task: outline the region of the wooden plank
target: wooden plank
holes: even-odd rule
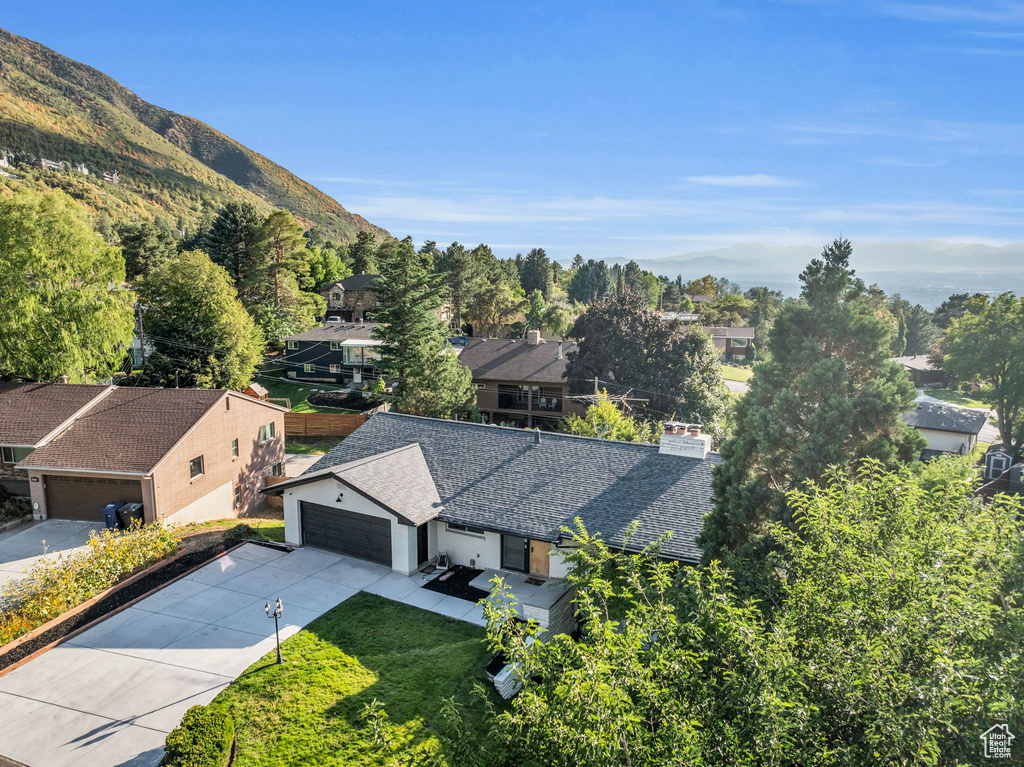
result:
[[[368,416],[364,414],[336,413],[297,413],[292,412],[284,414],[286,436],[335,436],[344,437],[349,435],[365,422]]]

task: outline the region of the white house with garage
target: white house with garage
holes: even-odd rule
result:
[[[577,518],[611,545],[635,552],[669,533],[660,550],[663,557],[693,564],[700,560],[697,539],[704,515],[711,509],[711,475],[719,456],[710,452],[712,437],[684,424],[672,424],[659,445],[646,445],[380,412],[334,448],[304,474],[263,490],[283,497],[286,541],[292,545],[316,547],[385,565],[406,576],[446,555],[453,564],[517,576],[520,583],[545,582],[565,577],[567,569],[561,554],[574,544],[565,531]],[[635,534],[626,541],[627,527],[636,524]]]

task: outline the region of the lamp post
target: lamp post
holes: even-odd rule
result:
[[[283,606],[279,597],[273,610],[269,602],[265,604],[265,611],[268,617],[272,617],[275,622],[275,628],[277,655],[277,664],[283,664],[281,649],[279,631],[279,619],[283,613]]]

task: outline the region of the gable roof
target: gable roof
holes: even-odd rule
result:
[[[329,477],[344,483],[378,503],[406,524],[419,525],[437,517],[441,507],[441,500],[419,445],[414,443],[399,448],[331,467],[309,471],[299,477],[271,486],[277,491],[321,480]]]
[[[563,358],[558,360],[558,343],[553,341],[530,346],[526,340],[486,339],[471,339],[462,349],[459,355],[459,362],[471,370],[474,380],[519,381],[535,383],[565,384],[564,374],[567,364],[566,354],[577,349],[577,342],[564,342],[562,346]]]
[[[929,360],[929,355],[910,355],[890,358],[890,361],[904,366],[907,370],[928,371],[932,371],[937,370]]]
[[[332,284],[322,290],[329,290],[337,287],[343,290],[363,290],[367,289],[377,280],[382,276],[378,274],[359,274],[350,276]]]
[[[715,338],[723,338],[754,339],[754,328],[744,326],[740,327],[712,326],[705,326],[700,328],[707,334]]]
[[[369,322],[340,322],[331,323],[286,337],[285,341],[328,341],[343,342],[349,340],[355,340],[376,341],[373,337],[373,330],[380,324]]]
[[[32,446],[38,445],[92,402],[110,391],[114,387],[98,385],[33,383],[0,383],[0,444],[9,445]]]
[[[598,532],[612,545],[621,546],[627,527],[635,521],[639,526],[628,547],[636,551],[668,531],[674,533],[661,549],[665,556],[691,562],[699,561],[700,550],[696,542],[704,515],[711,510],[711,475],[719,456],[712,454],[707,460],[660,454],[658,447],[544,432],[538,445],[531,431],[379,412],[322,458],[301,478],[344,470],[345,465],[405,447],[418,447],[443,505],[437,519],[548,541],[558,541],[561,526],[573,526],[573,518],[580,517],[591,532]],[[404,493],[404,475],[394,476],[383,470],[375,480],[392,487],[391,493]],[[283,482],[267,489],[272,493],[288,485]]]
[[[18,464],[22,468],[36,468],[133,473],[148,473],[193,426],[222,398],[233,395],[260,406],[276,407],[260,400],[220,390],[141,388],[116,388],[91,407],[70,426],[44,446],[36,450]]]
[[[987,415],[984,411],[962,408],[926,401],[918,401],[916,409],[902,415],[903,421],[909,425],[917,428],[956,433],[979,435],[987,420]]]

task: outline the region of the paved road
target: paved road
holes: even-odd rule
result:
[[[316,617],[361,590],[483,626],[483,609],[473,603],[421,589],[425,576],[401,577],[389,568],[312,549],[300,549],[287,553],[249,544],[213,562],[0,679],[0,754],[33,767],[156,767],[162,758],[164,740],[190,706],[208,703],[238,675],[274,648],[274,623],[265,616],[264,604],[280,597],[285,606],[281,629],[282,639],[292,635]]]
[[[300,476],[303,473],[321,458],[323,454],[300,454],[286,453],[285,458],[285,476],[291,478]]]
[[[746,382],[735,381],[726,379],[725,384],[727,388],[730,392],[744,394],[749,391],[749,384]]]
[[[84,546],[93,530],[103,529],[103,524],[68,520],[47,520],[19,527],[4,533],[0,534],[0,594],[8,583],[21,579],[25,573],[36,561],[45,557],[52,558]]]

